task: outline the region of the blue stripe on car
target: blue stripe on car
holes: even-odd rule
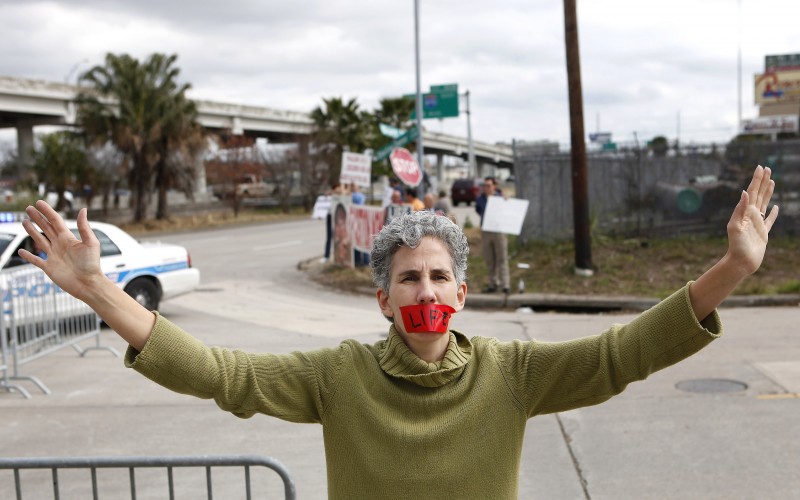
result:
[[[182,262],[179,262],[161,265],[109,273],[106,276],[113,281],[117,283],[142,275],[153,275],[185,269],[189,268],[187,260]]]

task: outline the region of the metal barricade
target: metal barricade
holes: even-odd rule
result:
[[[21,375],[20,370],[21,366],[66,346],[71,346],[83,357],[88,350],[98,349],[107,350],[119,357],[119,353],[114,349],[100,344],[100,320],[96,313],[84,303],[64,292],[39,269],[28,265],[11,270],[0,272],[0,292],[2,296],[3,311],[0,315],[0,331],[2,335],[2,354],[0,386],[8,391],[16,391],[30,399],[30,394],[23,387],[13,384],[11,380],[27,380],[33,383],[45,394],[50,394],[49,390],[37,377]],[[77,343],[93,337],[97,340],[95,346],[83,349]]]
[[[212,467],[243,467],[245,496],[248,500],[252,498],[250,467],[266,467],[276,472],[282,480],[285,498],[291,500],[296,499],[296,490],[294,482],[286,467],[278,460],[268,457],[245,455],[247,456],[207,456],[189,457],[185,456],[165,457],[64,457],[0,458],[0,469],[13,471],[16,500],[23,500],[23,483],[20,471],[30,469],[50,469],[53,489],[53,499],[60,500],[61,490],[58,471],[62,469],[89,469],[93,500],[101,499],[97,469],[128,469],[128,479],[131,499],[135,500],[137,496],[136,469],[145,468],[166,468],[169,498],[175,499],[175,483],[173,467],[205,467],[205,486],[207,498],[213,500],[212,483]],[[233,493],[229,493],[222,498],[232,498]],[[115,493],[119,493],[121,488],[117,487]]]

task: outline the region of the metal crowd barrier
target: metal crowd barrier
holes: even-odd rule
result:
[[[50,394],[49,390],[37,377],[21,375],[20,366],[52,353],[65,346],[71,346],[83,357],[88,350],[100,349],[110,351],[119,358],[119,353],[114,349],[100,344],[100,319],[86,304],[64,292],[48,278],[44,272],[34,266],[26,265],[15,269],[0,272],[0,292],[2,296],[2,313],[0,317],[0,333],[2,350],[0,388],[18,392],[27,398],[31,397],[26,389],[10,381],[15,380],[27,380],[33,383],[45,394]],[[92,337],[96,338],[96,345],[85,349],[81,348],[77,343]]]
[[[63,469],[90,469],[92,498],[96,500],[100,498],[97,469],[127,468],[131,500],[137,499],[137,494],[135,470],[139,468],[166,468],[169,496],[171,500],[175,498],[175,482],[172,468],[181,467],[205,467],[207,499],[212,500],[212,467],[244,467],[245,496],[248,500],[252,499],[250,467],[256,466],[270,468],[280,476],[283,482],[285,498],[291,500],[296,499],[296,490],[294,482],[286,467],[279,461],[270,457],[252,456],[201,456],[195,457],[177,456],[175,457],[79,457],[67,458],[45,457],[21,458],[0,458],[0,470],[13,470],[16,500],[23,500],[21,470],[32,469],[51,469],[54,500],[59,500],[61,493],[58,470]],[[117,486],[115,493],[120,493],[121,486]],[[229,493],[222,498],[231,498],[233,494]]]

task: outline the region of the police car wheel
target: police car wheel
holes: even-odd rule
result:
[[[159,303],[159,296],[157,287],[152,281],[145,279],[137,279],[128,284],[125,291],[140,304],[148,310],[157,310]]]

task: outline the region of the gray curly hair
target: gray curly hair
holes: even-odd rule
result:
[[[429,236],[438,239],[447,247],[451,257],[453,274],[458,285],[466,281],[467,259],[469,252],[469,246],[466,238],[460,227],[445,216],[436,215],[428,211],[418,211],[396,217],[379,232],[374,241],[370,259],[374,285],[388,293],[391,279],[391,266],[394,254],[402,247],[416,248],[420,243],[423,237]]]

